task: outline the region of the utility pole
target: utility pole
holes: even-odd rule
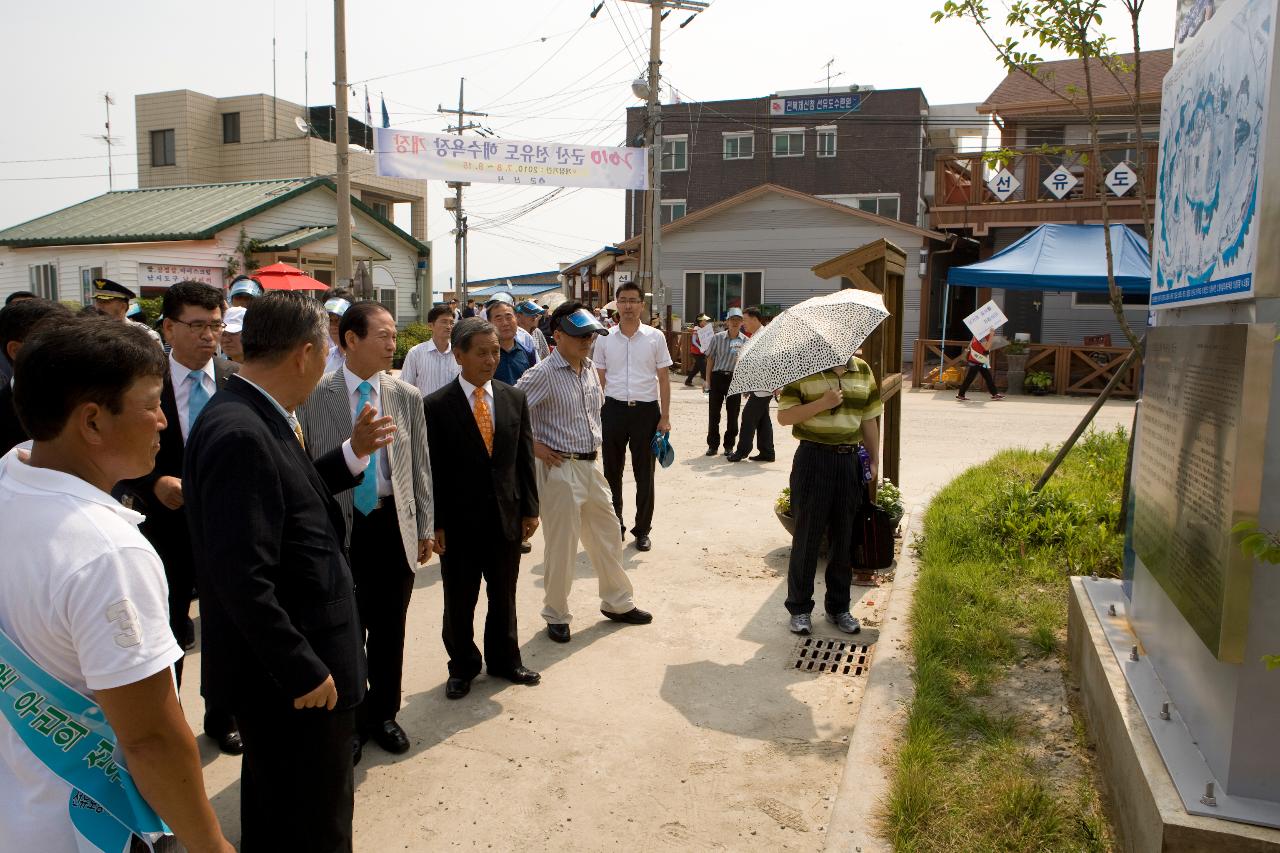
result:
[[[455,190],[455,198],[446,200],[445,208],[453,211],[455,218],[455,297],[465,304],[466,297],[466,248],[467,224],[463,206],[463,187],[469,186],[469,182],[451,181],[446,185]],[[480,128],[481,124],[465,122],[466,117],[486,117],[487,113],[467,111],[464,105],[465,78],[460,78],[459,98],[456,108],[447,109],[438,104],[438,111],[456,113],[457,124],[446,128],[447,133],[455,132],[460,136],[466,131]],[[449,201],[454,202],[451,208]]]
[[[334,0],[335,76],[335,109],[334,122],[337,168],[337,230],[338,252],[336,276],[338,287],[351,287],[353,273],[352,252],[351,191],[349,163],[348,94],[345,34],[345,0]]]
[[[693,13],[680,27],[686,26],[696,14],[707,9],[710,3],[699,0],[627,0],[650,6],[651,12],[646,134],[646,141],[649,148],[650,189],[648,195],[649,207],[643,223],[642,254],[639,277],[642,290],[652,295],[651,308],[664,316],[669,316],[670,299],[660,274],[661,204],[662,115],[660,101],[660,71],[661,23],[670,10],[687,10]]]
[[[98,138],[105,142],[108,150],[108,165],[109,191],[114,191],[113,162],[112,147],[118,143],[118,139],[111,135],[110,107],[115,103],[112,95],[108,92],[104,92],[103,96],[106,113],[105,134]]]

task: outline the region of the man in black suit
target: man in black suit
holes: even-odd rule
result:
[[[261,297],[246,316],[242,334],[245,363],[206,407],[187,441],[184,491],[192,537],[203,624],[202,691],[206,698],[234,711],[244,744],[241,783],[242,851],[350,851],[353,810],[352,754],[355,708],[364,697],[367,668],[346,548],[343,514],[332,494],[360,483],[370,454],[389,443],[395,426],[366,407],[355,423],[351,440],[312,463],[302,445],[302,430],[293,412],[314,389],[325,368],[328,321],[321,303],[286,292]]]
[[[12,301],[0,310],[0,353],[12,364],[26,339],[41,322],[49,318],[69,319],[74,316],[71,311],[59,303],[41,298],[34,297]],[[11,378],[0,381],[0,457],[15,446],[29,439],[29,435],[17,416],[13,402],[13,383]]]
[[[167,422],[154,468],[148,476],[119,484],[116,493],[121,502],[147,516],[140,529],[161,557],[168,582],[170,623],[176,639],[185,651],[195,646],[194,625],[190,615],[194,578],[192,543],[187,522],[183,491],[184,451],[189,432],[207,403],[239,368],[234,362],[215,358],[223,326],[222,316],[225,305],[221,291],[204,283],[183,280],[166,289],[162,301],[163,333],[170,346],[160,403]],[[224,708],[206,703],[204,729],[226,754],[239,754],[243,748],[232,717]],[[182,660],[175,667],[180,686],[183,673]]]
[[[524,393],[493,378],[502,353],[494,326],[478,318],[468,318],[456,325],[450,341],[462,375],[424,400],[436,510],[435,548],[441,555],[445,607],[442,637],[449,656],[446,697],[459,700],[469,692],[471,682],[486,661],[489,674],[518,684],[537,685],[541,675],[523,666],[518,643],[515,597],[522,543],[538,528],[539,509],[529,412]],[[485,579],[488,603],[483,659],[473,640],[473,624],[481,577]]]

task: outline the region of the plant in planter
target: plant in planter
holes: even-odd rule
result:
[[[887,478],[882,480],[877,490],[875,504],[887,512],[896,527],[904,513],[904,509],[901,492],[898,487]]]
[[[1009,393],[1017,394],[1024,393],[1026,389],[1025,380],[1026,365],[1029,355],[1028,346],[1025,342],[1013,341],[1002,349],[1006,372],[1006,381]]]
[[[1049,394],[1053,386],[1053,376],[1049,373],[1045,371],[1035,371],[1025,377],[1023,384],[1026,392],[1037,395],[1044,395]]]

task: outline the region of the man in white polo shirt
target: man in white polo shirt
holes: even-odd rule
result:
[[[459,373],[459,367],[452,350],[450,342],[455,320],[454,312],[446,305],[440,304],[430,309],[427,320],[432,332],[431,339],[416,345],[408,350],[403,363],[400,379],[418,388],[424,397],[449,384]]]
[[[16,448],[0,459],[0,539],[7,551],[0,581],[0,642],[5,670],[0,681],[0,822],[4,849],[57,853],[125,848],[131,832],[148,832],[163,819],[189,851],[230,851],[205,794],[198,750],[177,699],[171,665],[183,655],[169,627],[164,570],[154,549],[136,528],[143,516],[114,501],[108,492],[115,482],[144,475],[152,468],[166,420],[159,404],[166,358],[143,329],[98,318],[76,318],[39,331],[24,343],[16,365],[15,406],[35,442],[29,456]],[[146,805],[111,809],[109,801],[134,785]],[[59,763],[92,747],[81,760]]]
[[[638,284],[629,281],[620,285],[614,293],[621,321],[596,343],[592,358],[605,394],[602,416],[603,440],[602,449],[604,473],[610,487],[614,508],[624,537],[622,479],[627,450],[631,452],[633,473],[637,486],[635,524],[632,530],[638,551],[648,551],[652,547],[650,537],[654,507],[654,482],[655,458],[650,447],[656,432],[670,433],[670,397],[669,368],[672,363],[664,332],[640,322],[644,307],[643,294]]]

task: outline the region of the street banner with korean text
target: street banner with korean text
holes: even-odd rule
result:
[[[575,145],[412,132],[391,128],[376,128],[377,174],[382,177],[492,183],[528,186],[584,187],[640,190],[648,188],[647,151],[643,148]]]

